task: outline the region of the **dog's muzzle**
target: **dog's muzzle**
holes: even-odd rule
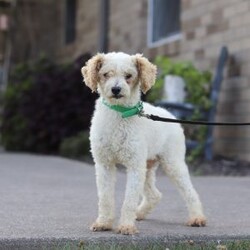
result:
[[[114,98],[118,99],[122,97],[124,97],[120,94],[121,92],[121,87],[117,86],[113,87],[112,86],[111,91],[112,93]]]

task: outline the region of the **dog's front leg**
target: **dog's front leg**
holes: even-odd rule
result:
[[[138,206],[139,200],[143,190],[145,180],[146,172],[146,166],[141,164],[136,166],[138,167],[134,168],[129,168],[127,171],[127,183],[126,187],[125,198],[122,208],[120,222],[117,232],[119,233],[128,235],[137,233],[138,232],[135,225],[136,214],[136,210]]]
[[[115,204],[114,200],[114,196],[115,174],[116,170],[115,166],[109,167],[104,166],[101,164],[96,164],[95,169],[96,167],[96,179],[98,195],[99,202],[98,205],[98,217],[91,227],[92,232],[93,231],[102,231],[111,230],[114,220]]]

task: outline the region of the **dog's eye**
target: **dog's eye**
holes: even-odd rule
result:
[[[106,79],[108,77],[108,73],[104,73],[103,75]]]
[[[132,74],[126,74],[125,77],[126,80],[129,80],[132,76]]]

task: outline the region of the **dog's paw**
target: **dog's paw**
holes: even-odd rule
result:
[[[202,227],[206,226],[206,218],[202,216],[198,217],[191,218],[187,223],[187,226],[196,227]]]
[[[139,210],[136,214],[136,220],[140,221],[145,219],[146,216],[145,213],[139,212]]]
[[[90,230],[94,232],[101,231],[107,231],[112,230],[112,226],[111,224],[107,224],[95,222],[95,223],[92,224],[90,228]]]
[[[139,233],[139,232],[135,226],[133,225],[121,225],[117,228],[116,232],[124,235],[131,235]]]

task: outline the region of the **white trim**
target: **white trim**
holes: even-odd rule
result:
[[[147,28],[147,45],[150,49],[151,48],[157,47],[162,45],[171,43],[175,41],[181,40],[183,37],[182,33],[180,32],[175,33],[159,40],[154,42],[152,40],[153,36],[152,38],[153,31],[152,33],[153,25],[153,1],[155,0],[148,0],[148,11]]]
[[[148,47],[151,48],[157,47],[162,45],[171,43],[182,39],[183,37],[183,36],[181,32],[178,32],[178,33],[171,35],[165,38],[159,40],[155,42],[150,41],[148,44]]]

